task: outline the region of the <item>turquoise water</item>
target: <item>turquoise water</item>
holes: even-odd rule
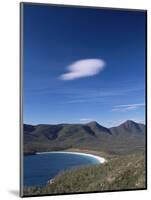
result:
[[[84,165],[90,165],[99,163],[99,161],[95,158],[83,155],[72,154],[68,153],[58,153],[54,152],[56,153],[50,153],[38,154],[34,155],[24,156],[24,186],[40,186],[44,185],[51,179],[63,170],[65,170]]]

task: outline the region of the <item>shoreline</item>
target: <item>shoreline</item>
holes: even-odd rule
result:
[[[70,154],[78,155],[85,156],[96,159],[99,163],[100,164],[101,162],[101,164],[107,161],[104,157],[102,157],[88,153],[85,153],[73,151],[51,151],[49,152],[36,152],[36,155],[41,154],[46,154],[51,153],[49,154],[53,153],[57,153]]]

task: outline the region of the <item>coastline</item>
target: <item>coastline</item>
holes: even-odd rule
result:
[[[100,165],[101,162],[101,164],[107,161],[104,157],[102,157],[88,153],[85,153],[73,151],[53,151],[49,152],[36,152],[36,154],[41,154],[56,153],[71,154],[85,156],[96,159]]]

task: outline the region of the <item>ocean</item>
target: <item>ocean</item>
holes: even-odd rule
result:
[[[24,156],[24,186],[42,186],[46,184],[49,180],[53,178],[59,173],[62,171],[70,169],[81,166],[88,165],[96,164],[101,163],[96,158],[84,155],[67,153],[62,153],[64,152],[59,153],[55,152],[56,153],[50,152],[52,153],[45,153],[33,155]]]

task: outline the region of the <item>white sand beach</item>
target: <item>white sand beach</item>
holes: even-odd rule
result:
[[[94,158],[100,163],[102,163],[106,162],[106,159],[102,157],[87,153],[76,152],[64,151],[52,151],[50,152],[38,152],[35,154],[43,154],[54,153],[52,154],[56,153],[71,154],[80,155],[89,157]]]

